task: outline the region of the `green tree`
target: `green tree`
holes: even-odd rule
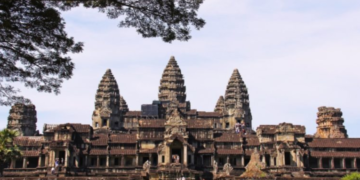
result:
[[[0,177],[4,176],[3,175],[3,171],[5,167],[4,167],[6,163],[10,163],[12,158],[16,158],[22,155],[19,148],[15,145],[13,145],[13,141],[16,136],[18,136],[18,132],[13,130],[6,129],[2,129],[4,130],[0,131]]]
[[[340,179],[343,180],[360,180],[360,173],[358,172],[355,172],[348,174],[342,178]]]
[[[62,82],[71,78],[73,74],[74,64],[68,54],[82,52],[83,48],[83,42],[75,42],[72,37],[68,37],[65,31],[65,21],[61,18],[59,10],[66,10],[83,5],[86,8],[95,8],[109,17],[113,19],[123,16],[125,17],[120,21],[119,27],[132,27],[145,38],[154,37],[160,37],[166,42],[171,42],[174,40],[186,41],[190,39],[190,27],[192,26],[198,29],[202,28],[206,22],[202,19],[197,17],[197,12],[203,0],[98,0],[78,1],[58,0],[60,1],[30,0],[2,0],[0,3],[0,105],[10,105],[16,102],[25,103],[30,103],[30,100],[17,95],[19,91],[12,84],[16,82],[23,83],[26,87],[35,88],[40,92],[45,92],[59,94]]]

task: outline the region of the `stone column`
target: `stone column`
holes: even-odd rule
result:
[[[183,162],[186,167],[187,165],[187,146],[184,146],[183,149],[183,154],[184,158],[183,156]]]
[[[345,159],[346,158],[342,158],[342,168],[345,169],[346,168]]]
[[[331,160],[331,169],[334,169],[334,157],[332,157]]]
[[[135,165],[138,166],[139,162],[139,154],[137,152],[135,159]]]
[[[79,157],[80,156],[76,155],[75,166],[78,167],[79,167]]]
[[[355,157],[353,161],[353,166],[356,170],[357,168],[357,158]]]
[[[27,157],[23,157],[23,168],[27,168]]]
[[[95,156],[97,157],[97,162],[96,166],[99,167],[100,165],[100,157],[99,156]]]
[[[151,163],[152,164],[153,164],[153,160],[152,153],[149,153],[149,160]],[[144,162],[143,161],[143,163],[144,163]]]
[[[45,154],[45,166],[48,167],[49,165],[49,152],[46,156]]]
[[[273,167],[274,165],[274,158],[272,157],[270,157],[270,167]]]
[[[121,160],[120,165],[123,167],[125,165],[124,161],[125,163],[125,159],[124,155],[121,155]]]
[[[244,166],[245,166],[244,157],[246,155],[242,155],[241,158],[241,165]]]
[[[106,158],[106,167],[109,167],[109,162],[110,158],[109,160],[109,155],[107,155]]]
[[[300,158],[299,150],[296,150],[296,161],[297,167],[301,167],[301,163]]]
[[[318,160],[319,168],[322,168],[322,158],[321,156]]]
[[[85,164],[84,162],[85,167],[88,167],[89,166],[88,159],[88,155],[86,155],[85,158]]]
[[[165,145],[165,154],[164,152],[165,158],[165,165],[167,163],[171,163],[170,155],[171,157],[171,155],[169,146]]]
[[[64,166],[67,167],[68,166],[68,162],[69,156],[68,158],[69,154],[68,150],[65,150],[65,159]]]
[[[41,164],[41,154],[38,159],[38,167],[42,167]]]

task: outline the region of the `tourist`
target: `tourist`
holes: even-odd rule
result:
[[[59,162],[57,158],[55,161],[55,168],[57,168],[59,164]]]
[[[55,168],[53,166],[51,169],[51,172],[54,176],[55,172]]]

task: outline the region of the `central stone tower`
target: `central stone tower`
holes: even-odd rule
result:
[[[160,81],[159,91],[159,95],[158,96],[160,101],[170,101],[170,95],[174,93],[176,97],[177,101],[179,101],[179,103],[185,103],[186,99],[186,88],[184,84],[184,81],[183,76],[179,67],[174,57],[172,56],[169,61],[162,75],[162,77]]]

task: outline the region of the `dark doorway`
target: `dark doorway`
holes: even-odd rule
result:
[[[23,159],[16,159],[15,166],[15,168],[22,168],[23,166]]]
[[[266,166],[270,166],[270,155],[268,154],[265,155]]]
[[[40,166],[43,167],[45,166],[45,155],[41,155],[41,162]]]
[[[353,160],[352,158],[347,158],[346,157],[345,162],[346,167],[344,168],[353,168],[353,163],[354,165]]]
[[[202,163],[206,166],[211,166],[211,156],[209,155],[205,155],[203,156],[204,160],[204,163]]]
[[[250,156],[245,156],[244,161],[245,164],[243,165],[245,166],[249,163],[250,159]]]
[[[65,158],[65,151],[59,151],[59,156],[58,156],[60,164],[64,164]]]
[[[356,164],[357,168],[360,168],[360,158],[356,158]]]
[[[335,168],[342,168],[342,159],[340,158],[334,158],[334,164]]]
[[[100,166],[106,166],[106,157],[101,157],[100,160]]]
[[[92,159],[91,157],[91,166],[97,166],[97,158],[93,157]]]
[[[179,140],[175,139],[171,145],[170,147],[171,149],[171,162],[174,163],[178,161],[180,164],[182,161],[182,150],[183,146],[181,142]]]
[[[323,168],[330,168],[331,167],[330,163],[331,159],[327,158],[322,158],[322,164]]]
[[[149,157],[142,157],[142,163],[145,163],[148,159],[149,161]]]
[[[119,158],[115,158],[114,161],[114,166],[119,166]]]
[[[158,163],[158,155],[156,154],[152,154],[152,165],[157,165]]]
[[[27,168],[36,168],[38,165],[38,157],[29,157],[28,160]]]
[[[84,166],[83,162],[84,162],[83,158],[84,159],[81,155],[79,158],[79,162],[78,166],[80,167]]]
[[[291,156],[290,152],[285,152],[285,165],[290,166],[291,164]]]
[[[310,157],[309,161],[311,169],[312,168],[318,168],[318,159],[313,157]]]

